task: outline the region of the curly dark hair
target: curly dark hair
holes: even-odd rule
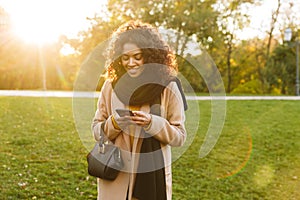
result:
[[[150,63],[160,64],[165,66],[162,71],[162,76],[168,75],[166,76],[177,75],[178,69],[176,58],[174,54],[171,50],[169,46],[162,38],[158,30],[148,23],[144,23],[138,20],[132,20],[122,25],[114,32],[110,41],[109,46],[106,53],[107,59],[106,66],[107,70],[106,77],[107,78],[114,81],[119,78],[126,72],[124,68],[121,64],[121,60],[122,50],[125,43],[132,43],[138,46],[142,50],[142,54],[144,59],[144,64],[152,64]]]

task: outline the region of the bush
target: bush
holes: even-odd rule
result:
[[[256,79],[254,80],[252,80],[240,85],[231,92],[233,94],[262,94],[263,92],[261,88],[261,81],[260,81]]]

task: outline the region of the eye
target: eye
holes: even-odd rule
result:
[[[121,59],[124,61],[125,61],[129,60],[129,56],[127,55],[122,55]]]
[[[136,60],[140,60],[144,58],[143,57],[141,53],[140,54],[136,54],[135,57]]]

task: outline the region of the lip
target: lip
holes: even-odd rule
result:
[[[130,74],[135,75],[138,71],[138,69],[132,68],[133,69],[128,69],[127,73],[128,72]]]
[[[139,69],[137,68],[130,68],[130,70],[129,68],[127,72],[131,74],[136,74],[137,73]]]
[[[126,66],[125,68],[127,72],[127,74],[128,74],[132,77],[136,77],[138,76],[143,72],[144,68],[141,64],[141,66],[137,65],[139,66],[135,65],[137,66]]]

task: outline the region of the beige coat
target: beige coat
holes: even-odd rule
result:
[[[98,179],[98,200],[125,200],[128,191],[130,200],[134,185],[135,177],[134,173],[129,173],[133,170],[137,168],[138,160],[138,154],[133,154],[140,152],[142,142],[141,131],[141,127],[135,127],[135,135],[139,137],[134,137],[132,152],[130,152],[130,136],[122,131],[115,129],[112,123],[111,117],[116,108],[125,108],[125,106],[117,97],[113,90],[110,82],[106,81],[102,88],[98,102],[97,110],[94,117],[92,127],[94,136],[96,140],[99,140],[99,128],[102,121],[106,120],[104,131],[107,136],[111,140],[125,152],[122,152],[122,156],[125,166],[123,170],[114,181],[109,181]],[[152,123],[148,132],[161,142],[161,146],[164,158],[165,168],[166,190],[168,200],[172,200],[171,150],[171,146],[181,146],[185,142],[186,136],[186,131],[184,125],[185,117],[184,112],[184,108],[180,92],[175,82],[171,82],[163,92],[161,100],[161,116],[152,115]],[[150,105],[142,105],[141,110],[150,113]]]

